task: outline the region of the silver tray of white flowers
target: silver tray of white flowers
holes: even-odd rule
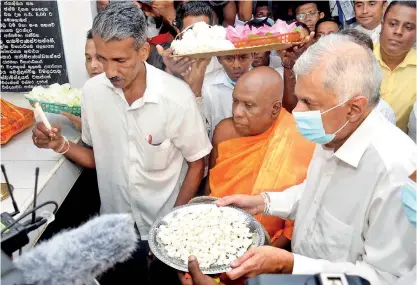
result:
[[[152,252],[158,259],[171,267],[184,272],[188,272],[187,264],[190,255],[196,256],[203,274],[216,274],[226,272],[230,270],[230,264],[245,253],[249,248],[264,245],[265,241],[265,235],[262,225],[251,215],[242,210],[235,207],[218,207],[214,204],[200,203],[195,203],[178,207],[168,214],[156,220],[150,229],[149,238],[149,245]]]

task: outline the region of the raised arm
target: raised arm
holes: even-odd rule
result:
[[[42,148],[51,149],[56,152],[61,153],[65,152],[65,157],[84,167],[89,168],[95,168],[95,161],[93,149],[87,148],[73,143],[65,140],[61,133],[60,126],[56,125],[52,126],[52,130],[48,130],[43,123],[39,122],[36,125],[32,132],[33,132],[33,137],[32,135],[33,142],[38,148]]]
[[[398,277],[406,274],[415,266],[416,234],[405,216],[401,207],[400,190],[386,187],[375,196],[369,208],[365,225],[362,232],[364,252],[354,262],[344,261],[332,261],[308,257],[272,247],[261,247],[252,249],[232,264],[232,270],[227,273],[230,279],[234,280],[243,276],[254,276],[259,274],[272,273],[313,274],[327,272],[351,274],[361,276],[373,284],[380,284],[384,285],[393,284],[397,281]],[[283,217],[288,216],[290,207],[284,206],[285,203],[294,201],[292,194],[285,198],[281,195],[271,196],[271,204],[272,214]],[[290,189],[280,193],[269,193],[272,194],[286,194]],[[278,205],[277,197],[281,198]]]
[[[235,20],[237,13],[237,8],[235,2],[236,1],[228,1],[228,2],[223,8],[223,14],[224,18],[223,25],[225,26],[229,26],[229,25],[233,26],[235,22]]]
[[[249,1],[239,1],[238,4],[238,20],[243,21],[241,22],[246,22],[252,19],[252,13],[253,7],[252,0],[247,0]]]
[[[310,45],[314,43],[314,31],[310,35],[303,39],[300,44],[291,48],[286,50],[278,51],[281,58],[284,69],[284,87],[283,102],[283,106],[290,114],[297,104],[298,100],[294,92],[296,82],[296,78],[294,73],[292,69],[296,61],[301,55]]]

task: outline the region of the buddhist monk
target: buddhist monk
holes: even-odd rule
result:
[[[236,85],[233,92],[233,117],[221,121],[216,128],[213,137],[213,148],[210,159],[210,167],[209,180],[206,190],[211,196],[220,197],[235,194],[243,194],[256,195],[262,192],[274,190],[281,191],[302,182],[306,177],[308,166],[313,154],[315,144],[308,141],[297,131],[295,122],[292,115],[282,108],[283,86],[283,81],[278,72],[269,67],[257,67],[241,76]],[[259,215],[255,217],[263,224],[269,234],[274,246],[284,248],[288,246],[292,237],[293,222],[274,217]]]

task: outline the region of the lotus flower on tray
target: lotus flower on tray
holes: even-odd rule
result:
[[[206,53],[243,48],[263,46],[273,44],[277,44],[293,42],[297,42],[301,37],[297,30],[295,23],[288,25],[285,21],[277,20],[277,22],[271,27],[265,25],[259,28],[239,25],[235,27],[229,26],[225,28],[221,26],[211,26],[203,22],[199,22],[188,28],[181,33],[182,39],[176,39],[170,44],[174,50],[174,54],[179,55],[184,55],[196,53]]]
[[[297,27],[295,23],[293,23],[288,25],[285,21],[277,20],[275,24],[271,27],[265,25],[259,28],[253,27],[249,27],[248,25],[235,27],[229,26],[226,29],[226,39],[230,40],[234,45],[237,48],[260,46],[270,44],[293,42],[300,40],[300,35],[297,31]]]
[[[243,26],[239,25],[235,27],[229,25],[226,29],[226,39],[231,41],[245,39],[256,36],[272,36],[294,32],[297,28],[296,24],[294,23],[288,25],[286,22],[278,19],[274,25],[270,27],[266,25],[258,28],[254,27],[250,27],[247,25]]]

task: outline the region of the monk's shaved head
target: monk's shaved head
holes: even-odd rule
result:
[[[282,105],[283,87],[283,81],[281,75],[272,68],[263,66],[255,68],[241,76],[237,82],[233,92],[233,119],[236,128],[243,136],[256,135],[265,132],[268,128],[272,126],[275,121],[278,117]]]
[[[258,97],[262,100],[267,100],[270,102],[277,101],[282,101],[283,91],[283,80],[280,74],[272,68],[264,66],[262,66],[253,69],[243,74],[236,83],[235,89],[238,93],[241,88],[248,90],[246,91],[254,96]]]

